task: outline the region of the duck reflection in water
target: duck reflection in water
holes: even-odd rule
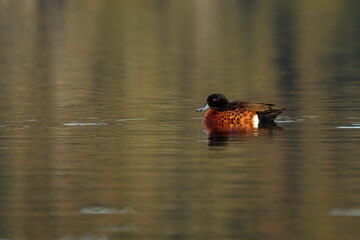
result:
[[[224,142],[231,136],[256,136],[263,132],[268,132],[276,127],[275,118],[285,110],[285,108],[281,109],[273,109],[274,104],[257,103],[238,101],[229,102],[227,98],[222,94],[218,93],[214,93],[208,96],[206,104],[201,108],[200,108],[195,111],[200,111],[209,109],[206,113],[204,119],[205,126],[209,134],[209,140],[212,142]]]
[[[228,141],[242,141],[249,140],[249,137],[260,137],[269,136],[273,134],[274,132],[283,130],[282,128],[277,126],[275,122],[271,124],[262,124],[256,127],[251,123],[243,124],[239,125],[217,126],[212,126],[205,123],[205,126],[208,134],[209,146],[221,146],[226,145]]]

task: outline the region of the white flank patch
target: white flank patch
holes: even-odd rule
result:
[[[257,114],[256,114],[253,119],[253,124],[255,128],[258,128],[259,123],[259,119]]]

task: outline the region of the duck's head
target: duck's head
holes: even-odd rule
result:
[[[207,99],[207,103],[202,107],[196,110],[197,112],[205,110],[210,108],[215,109],[221,109],[221,108],[226,106],[229,102],[227,98],[222,94],[218,93],[214,93],[210,95],[209,95]]]

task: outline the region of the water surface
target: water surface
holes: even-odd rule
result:
[[[310,1],[145,1],[3,1],[0,7],[0,239],[63,239],[319,239],[359,239],[360,210],[360,56],[358,3],[335,0],[317,3]],[[203,113],[195,113],[211,92],[221,92],[231,100],[246,100],[272,103],[288,109],[278,119],[278,127],[257,129],[248,132],[211,136],[202,123]]]

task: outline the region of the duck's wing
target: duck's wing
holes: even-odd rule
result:
[[[275,105],[273,104],[261,103],[257,103],[241,101],[235,101],[230,103],[229,104],[229,108],[232,109],[245,108],[253,110],[257,112],[263,112],[268,111],[273,109],[271,107]]]

